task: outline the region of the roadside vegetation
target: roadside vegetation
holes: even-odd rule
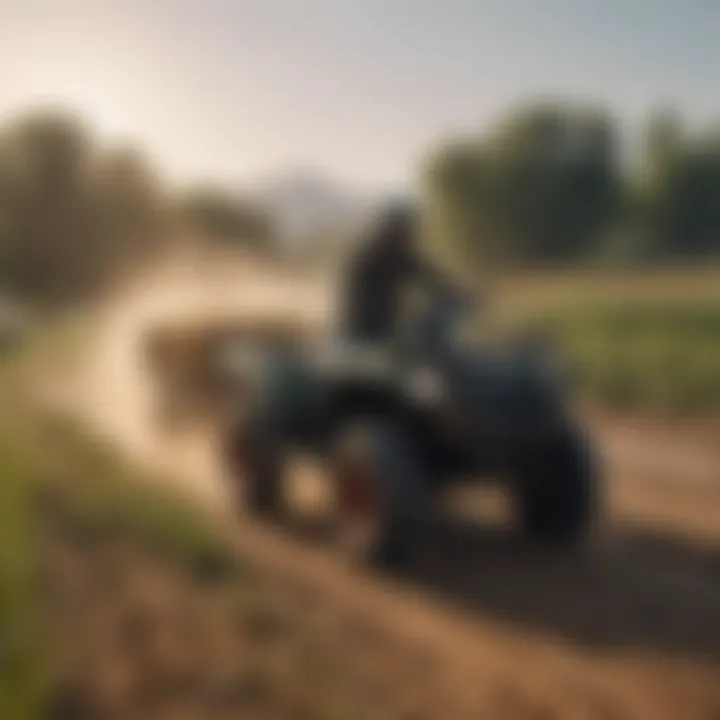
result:
[[[34,575],[37,559],[37,541],[33,489],[23,460],[6,435],[0,439],[0,717],[24,719],[38,716],[42,691],[42,650],[36,624],[38,610],[34,584]]]
[[[51,642],[68,618],[59,610],[57,593],[72,577],[56,577],[60,585],[53,588],[51,579],[58,572],[57,553],[65,546],[96,552],[114,542],[140,547],[160,564],[171,564],[187,577],[202,579],[237,576],[239,569],[227,543],[210,518],[199,509],[152,484],[125,464],[107,448],[91,439],[63,418],[50,416],[32,408],[11,389],[4,387],[2,417],[0,421],[0,596],[0,717],[21,720],[49,717],[75,717],[54,706],[60,692],[64,704],[62,653],[68,642],[82,642],[81,638],[66,637],[64,643]],[[81,714],[76,717],[101,717]]]
[[[576,382],[589,399],[597,405],[642,412],[689,415],[720,414],[720,272],[697,272],[683,275],[660,275],[653,279],[639,275],[611,276],[546,276],[540,283],[526,277],[508,283],[499,302],[503,324],[515,330],[537,332],[548,337],[569,360]]]

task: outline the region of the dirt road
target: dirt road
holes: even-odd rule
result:
[[[257,269],[238,271],[227,268],[200,279],[176,270],[141,293],[112,307],[105,315],[99,344],[79,374],[80,384],[64,387],[96,430],[106,434],[139,460],[168,471],[168,476],[217,509],[219,520],[233,522],[238,548],[279,587],[303,594],[316,609],[329,604],[441,659],[457,678],[457,692],[472,697],[491,694],[505,697],[503,718],[719,718],[720,710],[720,455],[711,442],[699,442],[696,433],[671,438],[654,428],[597,423],[609,465],[609,523],[593,546],[573,553],[545,553],[519,544],[503,525],[473,522],[474,509],[484,503],[476,493],[460,497],[464,518],[439,522],[427,539],[418,565],[402,577],[383,577],[343,565],[308,527],[271,529],[229,516],[211,438],[200,433],[161,442],[148,423],[146,384],[136,364],[135,339],[148,321],[164,314],[225,310],[259,313],[290,303],[322,313],[327,306],[327,287],[294,285]]]

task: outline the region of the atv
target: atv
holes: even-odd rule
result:
[[[585,430],[572,418],[566,381],[550,354],[528,345],[488,345],[460,335],[461,320],[469,315],[465,307],[448,297],[436,298],[417,314],[397,347],[381,349],[337,344],[286,347],[281,351],[246,345],[227,348],[226,360],[255,392],[224,431],[224,450],[234,491],[247,512],[267,518],[277,517],[284,511],[282,485],[289,461],[295,452],[310,453],[321,462],[334,486],[336,502],[334,521],[339,542],[357,558],[398,564],[410,560],[438,491],[463,478],[500,478],[508,485],[521,532],[534,542],[578,542],[591,527],[598,505],[598,473],[594,450]]]

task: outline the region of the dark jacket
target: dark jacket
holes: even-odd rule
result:
[[[381,238],[376,238],[360,247],[351,259],[345,273],[343,289],[342,332],[347,340],[366,343],[381,343],[392,339],[396,333],[405,289],[413,282],[432,284],[439,281],[438,275],[409,243],[386,242]]]

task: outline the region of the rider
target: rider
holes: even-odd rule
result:
[[[375,344],[383,344],[396,338],[402,307],[404,291],[410,286],[416,284],[431,292],[439,290],[448,291],[452,286],[421,254],[418,241],[419,223],[416,213],[412,207],[399,203],[390,206],[381,217],[376,229],[359,248],[351,259],[345,275],[344,296],[344,307],[342,313],[342,331],[346,339],[352,342]]]

